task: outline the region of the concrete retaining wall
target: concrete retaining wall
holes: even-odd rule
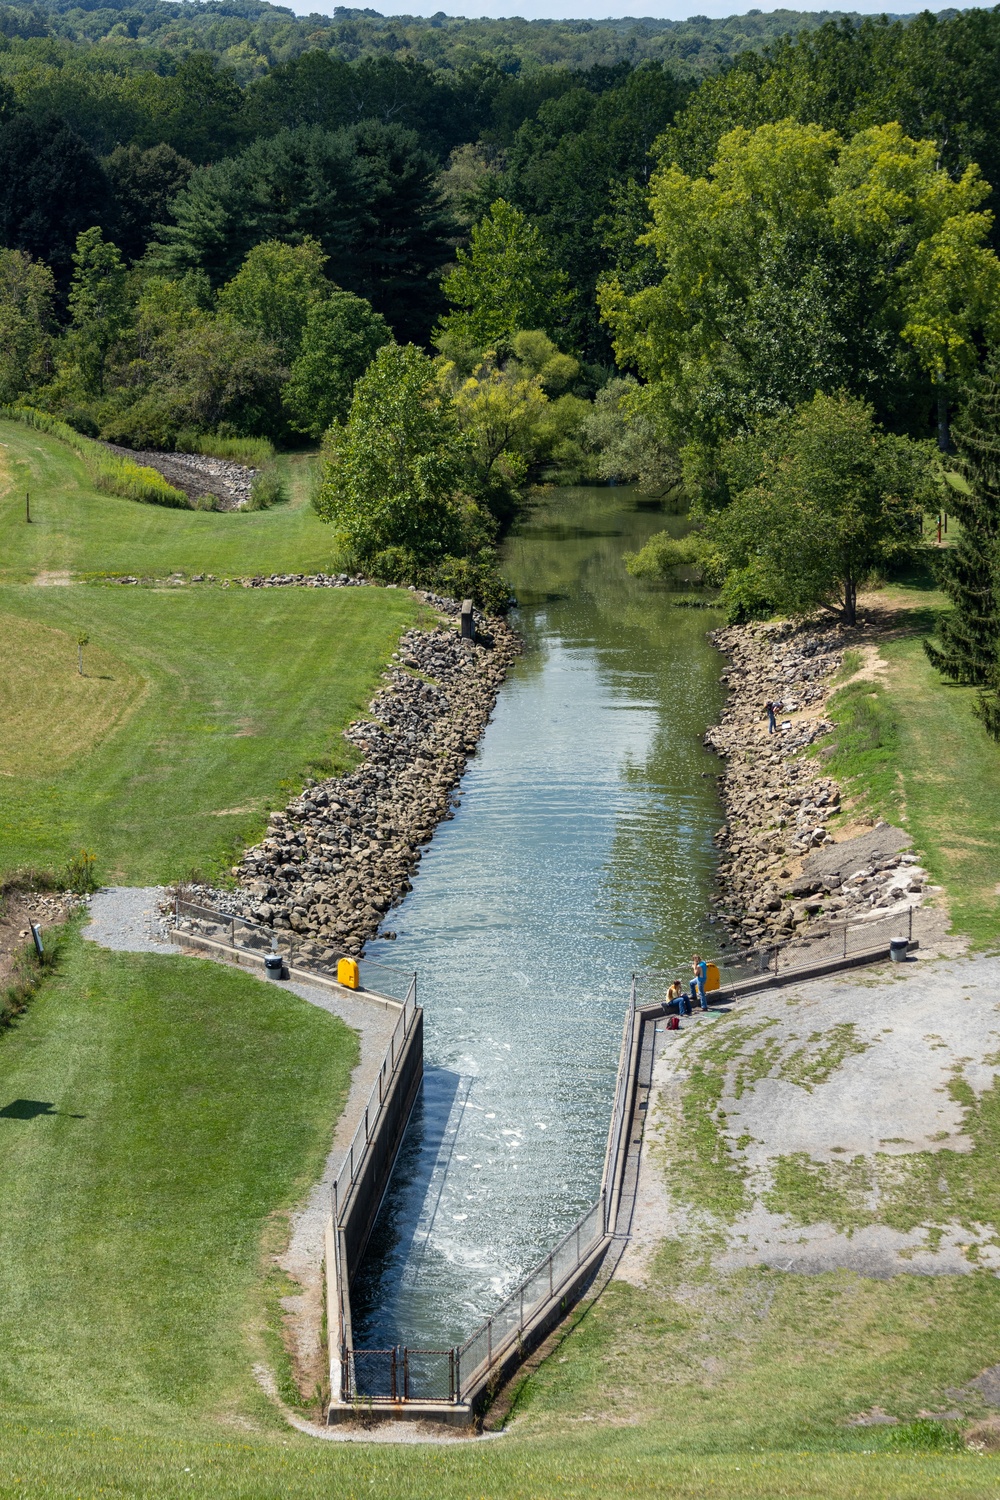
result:
[[[349,1280],[353,1283],[384,1196],[422,1078],[423,1066],[423,1011],[417,1009],[394,1072],[388,1081],[386,1098],[374,1130],[369,1140],[347,1204],[339,1206],[339,1227],[343,1231]]]

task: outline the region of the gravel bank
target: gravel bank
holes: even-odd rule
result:
[[[112,444],[103,444],[112,452],[121,457],[157,471],[174,487],[180,489],[193,500],[213,498],[219,510],[233,510],[245,508],[249,501],[252,484],[258,470],[207,455],[147,450],[133,450]]]

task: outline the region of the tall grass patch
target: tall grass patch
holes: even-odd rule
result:
[[[185,493],[171,485],[156,470],[142,466],[109,451],[93,440],[84,436],[71,427],[48,414],[29,407],[0,406],[0,415],[44,433],[70,446],[82,459],[96,488],[102,492],[142,503],[185,509],[189,508],[189,500]]]

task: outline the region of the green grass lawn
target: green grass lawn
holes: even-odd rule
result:
[[[84,464],[66,445],[20,424],[0,420],[0,531],[4,538],[0,579],[23,580],[48,572],[79,574],[131,573],[162,578],[174,571],[214,573],[220,577],[284,571],[329,571],[338,561],[330,529],[317,518],[309,503],[317,458],[310,454],[286,455],[279,461],[291,499],[287,503],[256,513],[217,513],[167,509],[102,494],[91,488]],[[31,495],[31,525],[25,522],[25,492]]]
[[[415,621],[419,607],[407,592],[375,590],[224,590],[210,586],[153,589],[100,585],[43,588],[0,585],[0,704],[10,730],[0,751],[0,872],[27,866],[61,868],[80,846],[95,852],[100,879],[132,884],[173,880],[197,867],[211,871],[231,863],[233,847],[259,831],[267,805],[281,805],[311,767],[330,772],[347,764],[341,728],[364,707],[401,632]],[[78,689],[76,640],[82,630],[91,638],[84,657],[88,680]]]
[[[879,646],[889,671],[878,681],[856,683],[831,699],[831,717],[840,722],[829,766],[864,808],[903,825],[912,835],[936,881],[945,888],[954,932],[967,934],[977,947],[997,943],[1000,933],[1000,746],[989,738],[973,711],[977,691],[950,684],[932,667],[921,646],[947,602],[935,591],[893,586],[884,597],[896,607],[892,635]]]
[[[199,959],[109,953],[72,936],[19,1024],[0,1037],[0,1348],[0,1495],[49,1496],[344,1497],[494,1497],[721,1496],[985,1496],[996,1493],[1000,1464],[980,1456],[888,1452],[884,1432],[844,1432],[837,1418],[885,1389],[885,1379],[911,1378],[921,1360],[937,1382],[964,1378],[989,1341],[997,1293],[984,1277],[957,1278],[943,1290],[935,1330],[922,1330],[916,1303],[901,1283],[853,1290],[849,1278],[787,1278],[760,1272],[733,1279],[730,1303],[670,1300],[679,1266],[663,1256],[651,1294],[616,1287],[578,1326],[529,1387],[520,1420],[500,1439],[445,1448],[326,1444],[288,1428],[253,1378],[255,1362],[275,1362],[275,1297],[265,1255],[280,1245],[288,1214],[320,1169],[356,1054],[356,1041],[341,1023],[278,987]],[[939,1331],[947,1322],[966,1351],[946,1350]],[[709,1353],[730,1365],[726,1377],[702,1369]],[[638,1346],[624,1341],[637,1323],[644,1332]],[[771,1318],[758,1316],[775,1284]]]
[[[190,958],[108,953],[72,935],[52,977],[46,978],[22,1020],[0,1038],[0,1254],[4,1289],[0,1304],[0,1409],[35,1423],[114,1424],[121,1430],[169,1431],[193,1415],[223,1417],[256,1401],[252,1362],[261,1352],[266,1310],[263,1241],[280,1239],[288,1211],[319,1174],[357,1057],[357,1038],[339,1020],[287,992],[226,967]],[[0,1493],[9,1494],[7,1465],[0,1473]]]

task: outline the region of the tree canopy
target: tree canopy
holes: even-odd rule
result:
[[[472,228],[469,250],[458,249],[456,267],[444,280],[443,291],[452,308],[441,320],[441,330],[459,343],[480,351],[506,348],[517,330],[539,328],[558,340],[569,306],[566,273],[556,267],[538,229],[514,206],[499,198],[483,219]]]
[[[924,429],[933,389],[965,375],[978,358],[976,340],[998,331],[1000,264],[986,244],[992,217],[981,205],[989,190],[973,164],[956,180],[940,166],[934,142],[912,140],[895,124],[872,127],[845,141],[833,130],[789,120],[751,130],[740,127],[723,135],[708,175],[694,178],[666,161],[650,183],[651,226],[642,240],[656,256],[659,280],[632,293],[614,276],[601,289],[601,305],[614,333],[617,354],[648,381],[647,408],[673,443],[711,449],[735,429],[749,430],[760,417],[793,407],[818,391],[846,390],[872,403],[881,419],[915,430]]]

